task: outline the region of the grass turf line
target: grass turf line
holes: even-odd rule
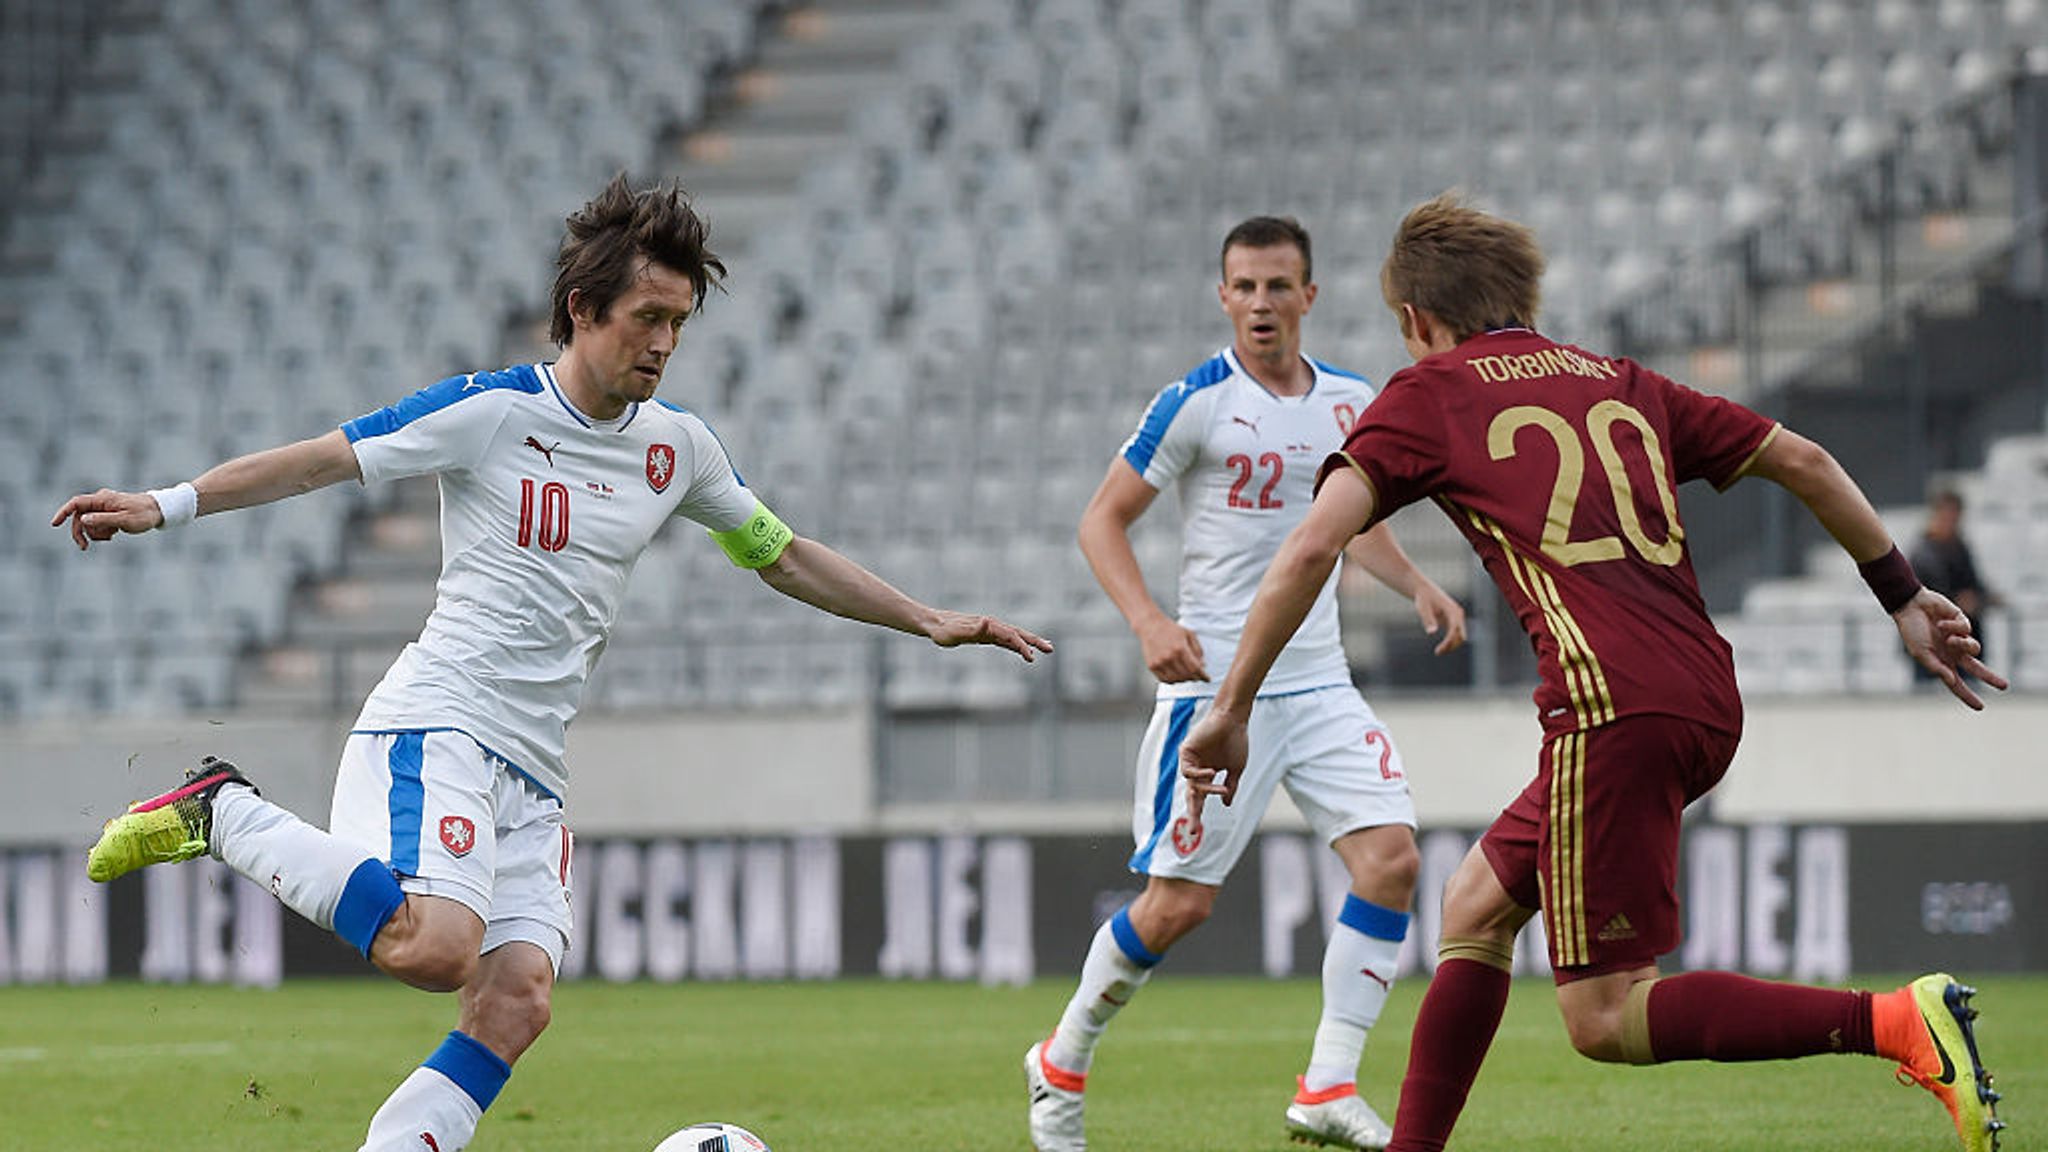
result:
[[[1071,986],[1062,978],[1019,989],[870,982],[770,985],[563,985],[553,1026],[520,1065],[471,1147],[479,1152],[647,1152],[663,1135],[694,1120],[723,1119],[755,1129],[779,1152],[879,1149],[1025,1149],[1021,1052],[1053,1024]],[[8,1102],[0,1133],[5,1152],[129,1146],[176,1152],[234,1147],[354,1148],[380,1099],[453,1027],[454,1001],[371,980],[296,982],[268,991],[121,984],[79,988],[0,988],[0,1077]],[[1925,1092],[1893,1085],[1888,1064],[1852,1056],[1752,1065],[1678,1064],[1645,1069],[1596,1065],[1569,1050],[1548,983],[1521,981],[1452,1148],[1564,1150],[1683,1147],[1708,1152],[1778,1149],[1907,1152],[1955,1147],[1946,1116]],[[1320,990],[1314,982],[1165,977],[1150,985],[1109,1031],[1090,1081],[1090,1144],[1118,1152],[1287,1147],[1280,1118],[1313,1032]],[[2048,1090],[2048,977],[1980,977],[1980,1043],[2005,1095],[2006,1152],[2048,1147],[2039,1134]],[[1422,981],[1400,983],[1367,1048],[1360,1088],[1391,1119]],[[1894,977],[1860,980],[1859,987],[1891,988]]]

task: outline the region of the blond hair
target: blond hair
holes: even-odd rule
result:
[[[1411,210],[1402,220],[1380,273],[1385,302],[1398,312],[1402,303],[1432,314],[1457,341],[1496,328],[1534,325],[1540,304],[1540,282],[1546,261],[1532,231],[1524,225],[1468,206],[1457,192],[1445,192]]]

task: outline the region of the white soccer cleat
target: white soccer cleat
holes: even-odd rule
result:
[[[1038,1041],[1025,1053],[1024,1064],[1029,1100],[1028,1118],[1031,1143],[1038,1152],[1085,1152],[1084,1101],[1085,1074],[1071,1073],[1048,1064],[1044,1057],[1046,1041]]]
[[[1391,1129],[1357,1093],[1353,1084],[1345,1084],[1312,1094],[1303,1085],[1287,1108],[1285,1115],[1288,1136],[1295,1142],[1371,1152],[1380,1152],[1391,1140]]]

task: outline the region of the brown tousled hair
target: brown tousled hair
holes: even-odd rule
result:
[[[1402,220],[1381,271],[1381,287],[1387,305],[1397,311],[1403,302],[1428,313],[1443,323],[1457,341],[1496,328],[1534,325],[1540,304],[1540,283],[1546,261],[1531,228],[1468,206],[1457,192],[1445,192],[1411,210]]]
[[[628,290],[646,261],[683,273],[693,284],[693,315],[713,285],[722,288],[725,264],[707,248],[708,227],[692,208],[686,192],[673,180],[635,191],[621,172],[593,199],[566,218],[566,232],[557,257],[557,274],[553,288],[550,339],[563,348],[573,341],[574,326],[568,302],[572,291],[580,291],[602,321],[613,303]]]

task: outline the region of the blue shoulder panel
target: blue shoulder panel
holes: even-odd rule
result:
[[[1361,374],[1340,368],[1312,358],[1308,358],[1310,363],[1320,372],[1331,375],[1351,379],[1370,384],[1371,382],[1368,378]]]
[[[1233,370],[1228,360],[1219,353],[1189,372],[1182,381],[1163,389],[1148,408],[1139,428],[1124,453],[1125,460],[1142,476],[1148,467],[1166,430],[1187,400],[1197,392],[1226,380]]]
[[[351,443],[370,437],[389,434],[415,421],[470,397],[503,388],[537,395],[544,386],[530,365],[522,365],[500,371],[450,377],[427,387],[389,406],[347,422],[341,428]]]
[[[738,471],[729,448],[711,425],[699,415],[665,399],[656,398],[654,402],[661,407],[678,414],[692,417],[698,420],[720,445],[721,449],[725,451],[735,479],[744,487],[747,486],[743,476]]]

